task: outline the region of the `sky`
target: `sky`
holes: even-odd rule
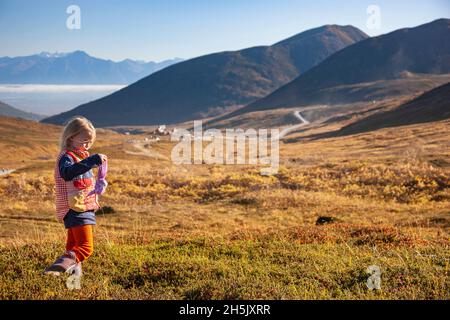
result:
[[[270,45],[303,31],[327,24],[352,25],[359,28],[371,36],[375,36],[406,27],[412,27],[438,19],[450,17],[450,0],[368,0],[220,0],[69,0],[0,0],[0,56],[25,56],[45,51],[52,52],[67,52],[82,50],[93,56],[116,61],[127,59],[150,61],[160,61],[176,57],[187,59],[219,51],[236,50],[259,45]],[[70,5],[77,5],[80,10],[80,29],[68,29],[66,23],[72,14],[65,12]],[[380,10],[367,12],[370,5],[374,5]]]

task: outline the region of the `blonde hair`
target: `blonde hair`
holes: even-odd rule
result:
[[[92,144],[96,138],[96,131],[94,127],[90,121],[86,118],[81,116],[76,116],[70,119],[69,119],[65,126],[60,139],[60,145],[61,151],[66,149],[70,147],[69,140],[81,132],[85,131],[89,133],[92,137]]]

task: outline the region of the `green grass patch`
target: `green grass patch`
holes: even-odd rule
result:
[[[5,247],[0,249],[0,299],[450,299],[450,287],[448,267],[450,255],[447,249],[439,247],[403,248],[377,248],[366,246],[350,246],[344,243],[302,244],[294,241],[278,240],[269,241],[249,240],[226,240],[201,238],[188,240],[162,240],[142,245],[100,243],[96,248],[94,254],[83,266],[82,290],[72,292],[65,287],[65,278],[43,276],[42,271],[62,252],[63,246],[56,244],[34,244],[18,247]],[[369,265],[378,265],[381,270],[381,290],[371,292],[366,286],[367,275],[366,270]]]

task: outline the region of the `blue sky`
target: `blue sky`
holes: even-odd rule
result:
[[[269,45],[305,30],[327,24],[353,25],[373,36],[389,32],[399,28],[416,26],[443,17],[450,18],[450,1],[446,0],[368,0],[312,0],[168,0],[130,0],[126,1],[108,0],[0,0],[0,56],[16,56],[27,55],[43,51],[60,52],[83,50],[94,56],[118,61],[127,58],[150,61],[159,61],[175,57],[188,58],[219,51],[235,50],[258,45]],[[73,3],[81,8],[81,30],[66,29],[67,7]],[[381,13],[381,28],[377,30],[369,30],[365,24],[369,16],[366,11],[368,6],[373,4],[379,6]]]

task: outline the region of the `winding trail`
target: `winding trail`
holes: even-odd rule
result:
[[[300,120],[301,122],[300,124],[294,125],[284,129],[280,132],[278,136],[274,136],[274,138],[282,139],[283,137],[292,132],[300,128],[309,124],[311,123],[303,117],[300,113],[300,110],[298,110],[293,112],[294,116]]]

